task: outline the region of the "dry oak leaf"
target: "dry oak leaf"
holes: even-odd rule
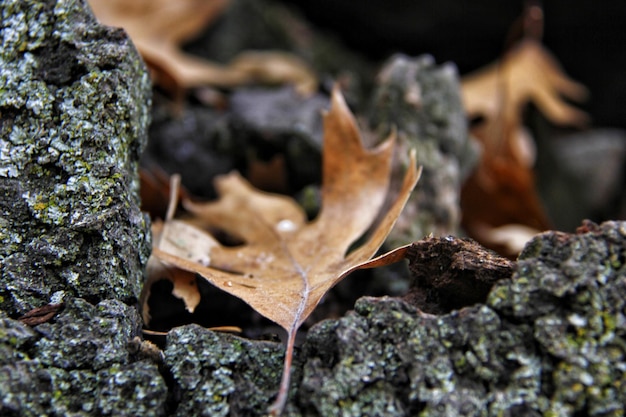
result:
[[[206,239],[206,234],[185,222],[171,219],[175,207],[178,202],[180,182],[180,175],[174,175],[171,182],[170,197],[170,205],[165,222],[159,220],[153,221],[151,229],[153,238],[153,249],[158,248],[167,251],[174,247],[178,250],[186,250],[189,257],[208,263],[208,257],[203,254],[210,253],[211,248],[218,243],[212,238]],[[151,288],[154,283],[161,280],[168,280],[173,284],[172,295],[182,300],[188,313],[193,313],[201,300],[201,295],[197,285],[195,273],[162,263],[156,256],[151,255],[148,261],[146,273],[147,278],[144,284],[140,298],[141,313],[145,325],[149,327],[151,319],[150,308],[148,303],[151,293]],[[208,328],[214,331],[241,333],[241,328],[232,326],[220,326]],[[152,335],[165,335],[168,333],[151,330],[144,328],[142,333]],[[161,239],[165,235],[168,239]]]
[[[526,130],[522,127],[524,109],[531,101],[553,124],[579,127],[583,127],[590,121],[587,114],[567,103],[561,96],[578,101],[584,100],[588,93],[584,86],[572,80],[565,75],[557,61],[536,39],[524,39],[507,53],[501,60],[464,77],[462,81],[462,96],[464,107],[470,119],[478,118],[483,120],[472,128],[472,133],[482,144],[487,158],[496,159],[504,159],[505,163],[531,167],[534,162],[534,145]]]
[[[147,280],[144,284],[140,298],[141,314],[145,325],[150,326],[151,318],[149,302],[152,284],[161,280],[168,280],[173,284],[172,294],[183,301],[185,308],[189,313],[193,313],[200,302],[201,295],[197,286],[195,273],[168,265],[162,262],[152,254],[148,260],[146,271]],[[178,250],[184,249],[189,254],[202,263],[206,253],[210,252],[212,246],[217,245],[214,241],[204,239],[204,233],[190,225],[176,220],[170,220],[165,222],[154,221],[151,228],[153,239],[153,249],[161,249],[167,251],[173,246]],[[207,257],[205,262],[209,262]]]
[[[583,127],[588,121],[588,116],[565,101],[562,96],[581,101],[587,94],[586,88],[567,77],[554,57],[536,39],[524,39],[506,54],[501,60],[465,77],[462,82],[462,95],[465,109],[470,118],[482,120],[472,128],[471,133],[483,146],[482,158],[475,172],[464,184],[461,195],[461,205],[463,213],[463,226],[470,236],[486,246],[511,256],[516,255],[509,243],[519,240],[523,236],[550,228],[550,222],[536,190],[532,166],[534,162],[534,143],[522,124],[523,112],[526,105],[532,102],[553,124]],[[510,242],[501,235],[525,228],[524,234],[510,235]],[[494,229],[508,225],[515,225],[515,228]]]
[[[188,253],[188,245],[168,249],[156,248],[153,252],[161,261],[199,274],[219,288],[242,299],[261,314],[283,327],[289,334],[281,387],[271,412],[279,415],[287,398],[291,362],[296,331],[317,305],[328,290],[354,270],[385,265],[403,259],[408,245],[371,260],[390,232],[420,176],[413,153],[400,193],[384,217],[373,229],[361,246],[348,253],[354,242],[371,229],[385,201],[389,185],[395,134],[379,146],[370,150],[363,147],[356,122],[340,93],[335,89],[332,96],[331,108],[324,116],[322,207],[317,218],[308,223],[303,209],[292,199],[255,190],[237,173],[218,178],[215,185],[220,197],[216,202],[197,204],[185,200],[184,207],[203,220],[207,226],[218,227],[246,243],[237,247],[222,247],[208,234],[204,235],[208,245],[216,244],[208,254]],[[181,236],[170,236],[165,229],[163,239],[175,241]],[[205,256],[199,263],[197,256]]]
[[[288,53],[272,51],[262,52],[245,52],[236,57],[229,65],[222,65],[185,53],[180,49],[180,45],[196,37],[228,7],[230,0],[88,0],[94,14],[102,24],[124,28],[139,52],[152,71],[154,82],[172,90],[177,90],[208,85],[223,87],[231,87],[255,82],[268,83],[291,83],[302,94],[312,93],[317,87],[317,80],[315,75],[302,60]]]
[[[188,256],[201,262],[208,263],[208,258],[205,254],[210,253],[211,248],[218,243],[212,239],[205,239],[206,234],[190,225],[184,222],[173,220],[177,205],[181,197],[187,198],[186,191],[181,189],[181,175],[175,174],[170,179],[166,189],[161,190],[162,195],[166,190],[169,194],[169,202],[165,212],[165,223],[158,218],[153,221],[151,226],[153,249],[162,249],[166,251],[176,248],[175,250],[185,250]],[[140,298],[141,313],[145,325],[149,327],[151,319],[149,300],[151,293],[151,288],[154,283],[161,280],[169,280],[173,285],[172,294],[183,301],[186,309],[189,313],[193,313],[200,302],[201,295],[197,286],[195,273],[165,264],[152,254],[148,260],[146,271],[147,279],[143,286]],[[162,177],[156,180],[162,182]]]
[[[566,103],[561,97],[562,96],[578,101],[584,100],[588,93],[585,87],[567,77],[554,57],[536,40],[528,39],[522,41],[505,55],[503,59],[464,77],[462,81],[462,96],[464,107],[470,118],[482,116],[487,119],[502,119],[519,122],[524,108],[530,102],[534,103],[549,120],[558,125],[583,126],[588,122],[588,116],[582,111]]]

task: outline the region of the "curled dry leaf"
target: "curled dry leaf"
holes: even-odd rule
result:
[[[277,399],[271,411],[276,414],[280,413],[287,398],[290,369],[296,331],[317,305],[327,291],[351,272],[360,268],[372,268],[401,260],[407,248],[402,247],[372,260],[396,221],[420,175],[413,155],[399,195],[380,223],[376,225],[362,245],[348,253],[352,245],[370,229],[385,201],[389,184],[394,137],[372,150],[363,147],[355,120],[339,92],[334,90],[330,112],[324,115],[324,130],[322,208],[316,220],[308,223],[302,208],[292,199],[255,190],[239,174],[231,174],[216,180],[216,188],[221,198],[215,202],[200,204],[184,201],[186,209],[202,220],[207,226],[220,228],[246,243],[236,247],[210,246],[214,240],[207,232],[200,235],[208,248],[206,253],[191,252],[188,243],[171,239],[176,244],[170,248],[159,247],[152,252],[163,262],[201,275],[217,287],[242,299],[261,314],[283,327],[289,333],[283,378]],[[170,240],[165,230],[161,240]]]
[[[292,83],[301,94],[312,93],[317,87],[317,80],[315,75],[302,60],[290,54],[282,52],[245,52],[236,58],[228,65],[221,65],[186,53],[179,49],[181,45],[197,36],[226,9],[230,1],[225,0],[88,0],[94,14],[102,24],[124,28],[152,71],[154,82],[172,90],[177,90],[206,85],[229,87],[256,82],[273,84],[280,83]]]
[[[151,319],[148,301],[150,297],[150,290],[153,283],[160,280],[169,280],[173,285],[172,294],[183,301],[186,309],[189,313],[193,313],[200,302],[201,296],[197,286],[195,273],[165,264],[155,256],[151,256],[148,261],[146,273],[147,279],[144,284],[140,300],[143,321],[148,326]],[[209,260],[208,255],[212,247],[218,243],[209,236],[206,240],[205,233],[181,221],[169,219],[165,222],[155,221],[152,226],[153,244],[153,249],[170,250],[174,247],[179,251],[186,251],[187,255],[201,263],[208,264]]]
[[[577,101],[584,100],[588,93],[585,87],[567,77],[554,57],[537,41],[529,39],[521,42],[504,56],[502,60],[492,64],[472,74],[465,76],[462,83],[462,97],[465,109],[470,117],[483,117],[487,119],[502,119],[520,121],[523,109],[529,102],[533,102],[549,120],[558,125],[583,126],[588,122],[588,116],[582,111],[570,105],[562,99],[562,96]]]
[[[27,325],[33,327],[40,324],[48,322],[50,320],[58,313],[62,310],[64,306],[62,302],[58,304],[48,304],[41,307],[35,308],[29,311],[17,319],[18,320]]]
[[[566,102],[562,97],[578,100],[584,99],[588,93],[585,87],[568,78],[563,72],[554,57],[535,39],[525,39],[505,55],[502,60],[464,78],[462,84],[463,102],[469,117],[481,121],[472,128],[471,133],[483,146],[482,158],[476,171],[465,183],[461,195],[461,203],[463,214],[463,226],[469,235],[492,249],[501,249],[500,244],[484,238],[491,235],[488,229],[514,224],[525,228],[524,236],[547,229],[551,226],[535,187],[535,178],[532,169],[533,159],[533,143],[522,123],[523,112],[526,105],[532,102],[552,122],[559,125],[581,127],[588,123],[587,115]],[[503,240],[502,235],[507,229],[499,229],[498,240]],[[519,240],[521,235],[517,233],[514,239]],[[506,252],[510,257],[517,254]]]

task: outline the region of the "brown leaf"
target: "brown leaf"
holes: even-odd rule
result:
[[[570,79],[564,74],[555,58],[539,43],[533,40],[525,40],[505,55],[503,59],[463,78],[462,87],[462,96],[465,109],[471,118],[481,116],[487,119],[502,119],[519,123],[523,108],[530,102],[535,103],[548,119],[558,125],[585,126],[588,121],[588,115],[563,101],[561,95],[576,101],[584,100],[588,93],[584,86]]]
[[[193,313],[200,302],[201,296],[196,281],[196,276],[194,273],[170,266],[163,263],[152,255],[148,261],[146,272],[148,278],[145,282],[140,300],[143,321],[146,326],[150,325],[151,318],[150,309],[148,303],[151,293],[150,288],[156,281],[163,280],[167,280],[173,283],[172,295],[182,300],[188,313]]]
[[[281,52],[248,52],[240,55],[228,65],[217,64],[183,52],[179,46],[195,37],[223,12],[230,2],[225,0],[88,0],[97,19],[104,24],[124,28],[148,65],[153,71],[153,81],[173,91],[205,85],[232,87],[253,82],[272,83],[292,83],[300,93],[307,94],[313,92],[317,87],[317,81],[315,76],[305,63],[295,56]]]
[[[154,221],[152,227],[153,243],[153,250],[160,249],[166,251],[184,253],[187,258],[192,259],[201,264],[208,265],[210,260],[209,255],[211,248],[217,245],[217,241],[197,228],[178,220],[168,220],[164,223],[159,221]],[[150,256],[146,271],[147,279],[143,287],[140,302],[143,320],[146,325],[150,324],[151,317],[148,303],[151,287],[154,282],[161,280],[169,280],[173,285],[172,294],[183,301],[188,312],[193,313],[200,302],[201,296],[197,286],[195,273],[166,264],[154,256]],[[177,194],[177,187],[172,191]]]
[[[352,244],[369,230],[383,205],[388,190],[394,137],[372,150],[364,149],[356,123],[340,93],[336,89],[333,93],[331,110],[324,116],[324,133],[322,207],[319,216],[309,223],[302,209],[290,198],[255,191],[239,174],[231,174],[216,180],[216,188],[221,197],[218,201],[206,204],[184,203],[186,209],[202,219],[207,226],[218,227],[244,241],[243,245],[236,247],[213,246],[206,255],[211,258],[208,265],[199,263],[179,248],[155,249],[154,254],[162,261],[200,274],[217,287],[244,300],[256,310],[285,329],[289,336],[282,384],[273,411],[279,413],[286,401],[291,360],[296,331],[317,305],[327,291],[352,271],[361,268],[373,267],[401,260],[404,247],[371,261],[371,258],[381,246],[406,202],[420,175],[413,154],[400,194],[386,215],[361,246],[349,253]]]
[[[31,310],[26,313],[17,319],[27,325],[32,327],[46,322],[53,318],[57,313],[61,311],[64,305],[62,303],[58,304],[48,304]]]
[[[523,110],[531,102],[555,124],[581,127],[588,123],[587,115],[564,101],[562,96],[577,100],[585,99],[587,93],[586,89],[566,76],[553,56],[535,39],[524,39],[505,55],[502,60],[464,78],[462,84],[463,102],[469,117],[481,120],[472,129],[471,133],[481,144],[483,148],[481,160],[477,169],[464,185],[461,193],[462,225],[469,235],[492,249],[511,248],[502,235],[510,229],[499,229],[497,239],[487,239],[488,236],[497,236],[488,229],[514,224],[536,233],[550,228],[550,222],[536,190],[532,167],[534,160],[534,145],[522,123]],[[508,251],[507,255],[516,256]],[[510,239],[519,239],[518,235]]]

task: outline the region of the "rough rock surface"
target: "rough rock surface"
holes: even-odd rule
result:
[[[526,246],[519,259],[517,277],[509,283],[497,285],[491,293],[488,303],[510,321],[532,323],[533,341],[537,345],[544,361],[544,376],[550,376],[543,389],[550,394],[548,411],[554,415],[624,415],[626,400],[626,295],[626,222],[606,222],[601,225],[587,224],[580,228],[576,235],[554,232],[542,234]]]
[[[172,394],[176,405],[176,416],[190,416],[194,415],[221,416],[264,415],[270,399],[275,393],[281,377],[283,349],[282,345],[272,342],[252,341],[224,334],[214,333],[196,325],[187,325],[173,330],[167,336],[167,347],[164,352],[166,365],[173,378]]]
[[[116,416],[160,416],[165,414],[165,402],[167,395],[167,387],[155,363],[135,357],[128,348],[128,343],[138,332],[141,321],[136,309],[115,300],[105,300],[95,306],[81,299],[74,298],[67,301],[62,312],[56,316],[53,322],[40,324],[34,330],[16,320],[10,319],[0,310],[0,416],[42,416],[46,415],[73,416],[105,415]]]
[[[0,416],[164,415],[167,388],[156,364],[129,351],[128,342],[140,333],[141,320],[134,305],[139,294],[150,245],[148,222],[139,209],[137,165],[146,140],[151,86],[145,68],[124,32],[98,25],[82,0],[44,1],[1,0],[0,11],[0,221]],[[63,305],[63,309],[32,328],[13,318],[51,303]]]
[[[398,141],[396,156],[400,162],[396,164],[394,175],[396,183],[400,182],[407,163],[409,150],[414,148],[417,152],[417,161],[424,169],[421,179],[388,240],[391,247],[409,243],[431,233],[438,235],[457,234],[460,221],[459,198],[461,182],[474,164],[477,156],[476,150],[469,140],[465,115],[461,102],[459,76],[453,64],[436,65],[432,57],[426,55],[414,58],[396,54],[387,62],[379,74],[379,83],[373,95],[369,120],[372,127],[381,139],[387,136],[392,129],[398,130]]]
[[[99,26],[81,1],[53,2],[3,0],[0,4],[2,14],[0,65],[0,231],[0,308],[11,315],[22,313],[49,302],[52,295],[59,292],[97,302],[108,297],[132,303],[140,292],[143,270],[149,251],[148,224],[139,209],[137,166],[140,153],[146,142],[149,111],[150,83],[142,62],[123,31]]]
[[[475,241],[467,238],[461,239],[450,236],[441,238],[429,237],[411,244],[406,254],[412,280],[409,290],[404,296],[404,300],[426,313],[437,314],[444,314],[468,305],[484,303],[494,284],[500,280],[509,279],[512,275],[515,263],[483,247]]]
[[[0,141],[1,238],[0,335],[0,416],[66,415],[71,416],[264,415],[279,384],[284,348],[278,343],[247,340],[189,325],[171,331],[160,364],[159,354],[146,357],[128,344],[139,332],[140,320],[134,305],[147,248],[145,223],[137,208],[135,166],[145,133],[147,110],[147,77],[126,39],[118,32],[96,26],[79,1],[46,2],[0,0],[2,49],[0,67]],[[539,236],[527,246],[511,279],[497,282],[486,302],[437,316],[425,314],[398,298],[362,298],[347,316],[314,325],[296,354],[287,416],[449,415],[486,416],[624,416],[626,395],[626,222],[609,222],[599,226],[588,224],[575,235],[551,232]],[[64,303],[64,308],[48,321],[31,328],[12,318],[50,301]],[[60,62],[46,59],[52,49],[64,58]]]
[[[528,245],[512,278],[497,282],[486,303],[470,306],[439,316],[425,314],[397,298],[363,298],[358,301],[353,312],[338,320],[327,320],[313,327],[297,354],[289,406],[284,414],[290,416],[405,416],[412,415],[433,416],[618,416],[624,414],[626,401],[626,321],[626,222],[607,222],[600,226],[590,225],[575,236],[552,231],[539,236]],[[220,415],[263,415],[272,395],[271,383],[278,381],[282,348],[266,343],[253,343],[230,336],[216,334],[195,326],[187,326],[170,333],[165,353],[181,405],[190,414],[210,408]],[[255,409],[241,410],[242,392],[248,392]],[[197,399],[197,390],[214,390],[211,398]]]

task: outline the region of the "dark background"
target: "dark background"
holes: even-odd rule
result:
[[[396,51],[411,55],[432,54],[437,62],[454,61],[462,75],[495,60],[502,52],[510,29],[523,10],[523,1],[481,0],[466,1],[454,0],[424,1],[390,0],[284,0],[300,9],[311,22],[336,34],[351,48],[374,60],[383,60]],[[581,107],[591,113],[594,126],[626,128],[626,0],[581,1],[553,0],[543,3],[545,20],[544,43],[562,64],[567,74],[589,88],[592,96]]]

